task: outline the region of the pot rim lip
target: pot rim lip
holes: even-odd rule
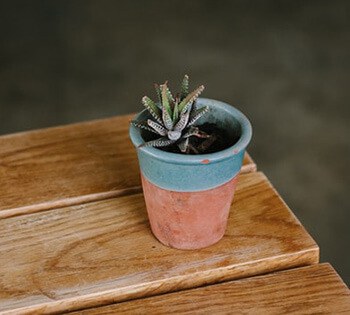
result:
[[[175,164],[199,164],[216,162],[227,159],[244,151],[251,139],[252,135],[252,127],[250,122],[244,114],[236,108],[224,102],[212,99],[204,98],[198,98],[198,103],[201,105],[207,105],[210,107],[214,107],[220,110],[225,111],[236,119],[239,123],[241,127],[241,135],[238,141],[233,145],[223,150],[217,152],[204,154],[190,155],[168,152],[152,147],[137,147],[141,144],[145,142],[141,135],[140,129],[131,124],[130,123],[129,131],[130,137],[136,149],[159,160]],[[136,120],[148,109],[144,109],[133,117]]]

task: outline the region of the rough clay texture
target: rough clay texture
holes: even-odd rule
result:
[[[154,185],[142,175],[142,182],[147,209],[151,227],[153,233],[162,244],[179,249],[197,249],[207,247],[219,241],[224,235],[230,208],[233,199],[235,186],[237,181],[237,176],[230,181],[216,188],[199,192],[178,192],[165,190]]]

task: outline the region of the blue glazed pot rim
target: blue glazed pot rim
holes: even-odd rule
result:
[[[190,155],[168,152],[152,147],[143,147],[139,148],[138,146],[145,142],[141,135],[140,129],[130,124],[129,134],[132,141],[137,150],[140,150],[147,154],[165,162],[176,164],[202,164],[204,160],[211,163],[220,161],[224,159],[229,158],[236,154],[238,154],[245,150],[251,139],[252,135],[252,127],[247,117],[240,111],[234,107],[226,103],[220,101],[204,98],[199,98],[198,101],[199,105],[206,105],[210,107],[214,107],[218,110],[225,111],[229,116],[233,116],[239,123],[241,127],[241,135],[238,141],[233,145],[221,151],[207,154]],[[141,115],[146,112],[146,108],[133,118],[137,121]]]

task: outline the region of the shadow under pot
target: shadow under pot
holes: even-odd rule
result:
[[[193,155],[174,153],[151,147],[138,147],[146,141],[141,130],[132,125],[130,127],[130,137],[137,151],[141,173],[144,196],[151,228],[154,235],[162,244],[179,249],[200,249],[216,243],[224,236],[227,224],[230,208],[233,198],[239,172],[241,168],[245,151],[252,135],[252,130],[250,122],[239,110],[228,104],[211,99],[199,98],[196,103],[198,107],[209,106],[211,111],[198,121],[197,125],[209,123],[214,125],[224,131],[230,143],[227,147],[220,151],[206,154]],[[134,118],[138,121],[145,120],[150,117],[148,111],[144,110]]]

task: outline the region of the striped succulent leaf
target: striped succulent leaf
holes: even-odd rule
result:
[[[188,126],[192,126],[193,124],[210,110],[208,106],[205,106],[203,107],[192,111],[188,122]]]
[[[131,124],[138,128],[142,129],[158,134],[158,132],[156,131],[148,125],[147,121],[131,121]]]
[[[160,135],[165,136],[167,135],[167,129],[161,125],[157,123],[150,119],[149,120],[148,118],[147,123],[153,130],[154,128],[154,131]]]
[[[173,122],[176,123],[178,121],[179,117],[178,103],[176,102],[175,102],[173,114]]]
[[[179,121],[177,123],[174,127],[174,130],[179,131],[183,131],[188,124],[188,122],[190,115],[191,109],[191,105],[186,112],[181,114],[180,117]]]
[[[158,108],[162,109],[162,101],[161,90],[161,86],[159,84],[155,83],[154,82],[154,86],[156,93],[158,102],[156,104]]]
[[[174,124],[171,116],[165,108],[162,113],[163,124],[166,129],[168,130],[172,130]]]
[[[170,106],[174,104],[175,103],[175,99],[170,90],[168,86],[166,84],[166,93]]]
[[[171,118],[172,114],[172,110],[171,108],[169,99],[168,94],[167,82],[165,82],[161,87],[161,92],[163,112],[163,118],[164,116],[164,111],[166,111],[167,112],[169,117]]]
[[[162,123],[161,115],[161,111],[160,110],[157,106],[149,97],[145,96],[142,98],[142,102],[145,107],[156,120],[157,122]]]
[[[204,86],[202,85],[195,90],[189,94],[183,99],[179,105],[179,110],[181,113],[190,102],[192,104],[199,96],[203,91],[204,90]]]
[[[168,146],[175,143],[177,141],[175,140],[171,140],[166,137],[163,137],[161,138],[146,142],[140,145],[140,147],[163,147]]]
[[[189,93],[189,76],[187,75],[185,75],[182,81],[181,86],[181,99],[184,99]]]

